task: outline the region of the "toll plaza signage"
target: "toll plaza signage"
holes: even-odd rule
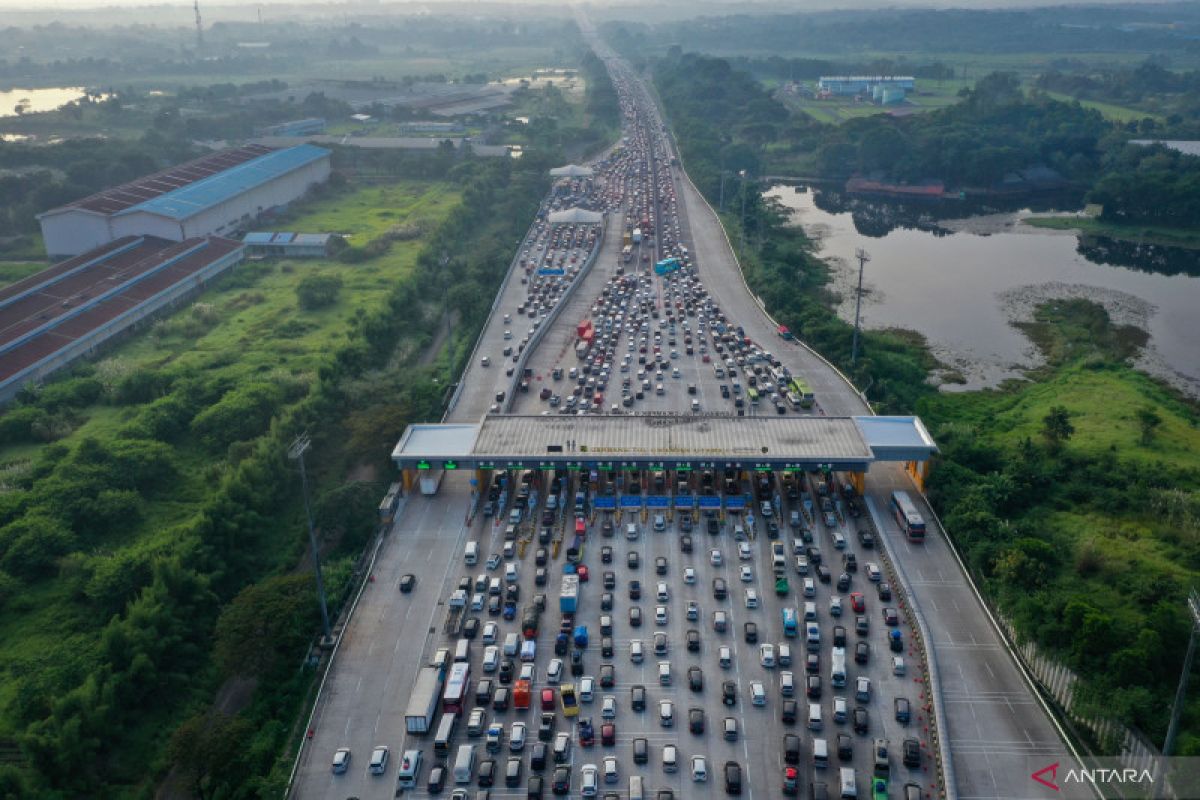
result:
[[[699,507],[703,509],[720,509],[722,504],[722,500],[720,496],[714,495],[706,495],[698,497],[699,503]]]
[[[646,496],[646,506],[649,508],[670,508],[670,497],[666,496]]]
[[[690,509],[693,507],[695,498],[690,495],[675,496],[675,508],[680,509]]]
[[[616,508],[616,498],[609,496],[598,496],[593,498],[593,507],[597,509],[611,510]]]
[[[622,495],[620,498],[620,507],[623,509],[640,509],[642,505],[641,497],[636,495]]]
[[[727,496],[725,503],[727,509],[734,510],[742,510],[745,506],[745,498],[742,496]]]

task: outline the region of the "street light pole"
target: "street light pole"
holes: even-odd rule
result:
[[[851,366],[855,365],[857,355],[860,326],[860,319],[862,288],[864,268],[866,262],[870,260],[869,254],[862,248],[858,248],[855,253],[855,257],[859,260],[859,270],[858,283],[856,295],[856,309],[852,345]]]
[[[1189,677],[1195,655],[1197,630],[1200,629],[1200,595],[1193,589],[1189,594],[1187,601],[1188,611],[1191,618],[1189,641],[1172,710],[1172,714],[1162,752],[1162,756],[1170,756],[1174,747],[1179,722],[1183,709],[1187,691]]]
[[[298,462],[300,471],[310,546],[316,580],[318,598],[323,624],[323,643],[332,642],[332,637],[315,528],[310,502],[304,456],[305,452],[311,447],[311,440],[306,432],[297,437],[289,448],[288,458]]]
[[[744,247],[745,239],[745,209],[746,195],[745,184],[746,170],[739,170],[741,196],[741,222],[740,226],[742,243]]]

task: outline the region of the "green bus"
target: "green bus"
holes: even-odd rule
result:
[[[812,391],[808,384],[804,380],[797,378],[793,378],[788,387],[800,398],[799,405],[804,408],[811,408],[814,404],[814,396]]]

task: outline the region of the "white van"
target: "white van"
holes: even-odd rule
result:
[[[469,784],[472,780],[477,748],[472,744],[464,744],[459,746],[454,763],[453,772],[455,784]]]
[[[777,661],[780,667],[787,667],[791,666],[792,660],[792,656],[789,643],[780,643],[777,647]]]
[[[536,661],[536,640],[524,640],[520,646],[520,660],[526,664]]]
[[[520,638],[518,634],[514,632],[509,632],[505,637],[503,644],[503,652],[505,656],[512,657],[517,655],[520,643]]]
[[[813,738],[812,752],[813,764],[814,768],[824,769],[828,767],[829,761],[827,740],[823,738]]]
[[[478,561],[479,548],[477,542],[472,541],[467,543],[465,551],[464,560],[466,565],[475,565]]]
[[[813,731],[821,730],[823,726],[822,717],[822,711],[819,703],[809,703],[808,728]]]
[[[845,800],[851,800],[857,797],[856,776],[853,768],[843,767],[839,770],[841,790],[840,796]]]
[[[630,655],[632,663],[642,663],[644,657],[643,642],[639,639],[633,639],[630,643]]]
[[[422,763],[422,750],[413,749],[404,751],[399,770],[397,783],[399,788],[415,788],[418,780]]]
[[[446,712],[442,716],[438,726],[434,742],[433,751],[435,755],[443,758],[448,757],[450,744],[457,722],[459,715],[455,712]]]
[[[668,661],[660,661],[658,664],[658,675],[660,685],[671,685],[671,663]]]
[[[804,605],[804,617],[805,621],[813,621],[817,619],[817,612],[815,602],[807,601]]]
[[[454,660],[455,663],[462,662],[468,662],[470,653],[470,640],[464,638],[458,640],[455,647]]]
[[[643,778],[639,775],[631,775],[629,779],[629,800],[644,800]]]
[[[628,523],[626,527],[626,538],[629,540],[633,540],[637,539],[638,535],[638,526],[634,523]]]

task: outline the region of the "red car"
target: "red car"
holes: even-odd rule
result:
[[[543,711],[556,711],[555,695],[553,689],[547,688],[541,689],[541,707]]]
[[[789,796],[795,796],[798,791],[798,771],[796,767],[790,766],[785,768],[782,789],[784,795]]]
[[[865,609],[865,604],[864,595],[859,592],[851,592],[850,597],[851,605],[855,613],[862,613]]]
[[[586,565],[577,565],[576,572],[581,583],[585,583],[589,581],[589,571]]]
[[[605,746],[615,746],[615,723],[604,723],[601,727],[601,743]]]

